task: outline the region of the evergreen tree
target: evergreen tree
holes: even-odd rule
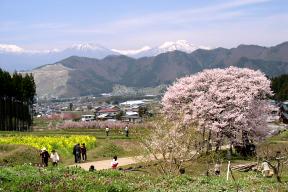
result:
[[[13,130],[14,131],[27,131],[31,130],[31,127],[33,119],[33,109],[34,97],[36,93],[36,88],[33,76],[28,74],[24,75],[20,74],[21,73],[14,72],[12,76],[7,72],[0,69],[0,126],[0,130],[9,131]]]
[[[272,87],[271,87],[275,95],[274,94],[274,99],[281,101],[288,100],[288,74],[284,74],[286,75],[281,75],[281,76],[270,79],[272,80]]]

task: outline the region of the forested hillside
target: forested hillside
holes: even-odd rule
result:
[[[288,100],[288,74],[285,74],[278,77],[272,78],[272,89],[274,93],[275,93],[274,98],[281,101]]]

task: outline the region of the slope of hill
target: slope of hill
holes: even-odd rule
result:
[[[196,73],[204,69],[215,68],[223,68],[229,66],[246,67],[262,71],[268,76],[277,76],[288,72],[288,42],[269,48],[252,45],[241,45],[236,48],[229,49],[219,48],[211,50],[207,50],[199,49],[191,53],[187,53],[178,51],[163,53],[153,57],[145,57],[138,59],[131,58],[126,56],[109,56],[102,59],[94,59],[90,58],[73,56],[58,62],[52,65],[47,65],[31,71],[35,75],[35,79],[38,87],[37,92],[39,96],[57,96],[68,97],[73,96],[96,95],[105,92],[110,92],[114,84],[118,84],[133,87],[154,87],[163,84],[168,84],[172,82],[177,78]],[[52,79],[53,83],[46,84],[48,79]]]

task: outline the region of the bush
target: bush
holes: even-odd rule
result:
[[[118,155],[125,153],[125,151],[122,147],[115,144],[111,142],[107,142],[109,143],[105,143],[102,147],[97,153],[97,156],[104,157],[112,157],[116,155],[116,156],[120,156]]]
[[[279,142],[273,141],[271,142],[267,142],[260,145],[256,148],[256,152],[258,157],[260,158],[271,159],[275,159],[276,153],[276,152],[280,152],[281,156],[287,156],[288,154],[288,142]]]
[[[18,165],[26,163],[30,163],[34,164],[36,163],[40,163],[40,160],[38,150],[35,148],[30,146],[20,145],[13,145],[5,144],[7,145],[1,144],[0,147],[0,166],[9,165]]]

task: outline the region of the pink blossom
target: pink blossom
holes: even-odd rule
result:
[[[169,87],[162,100],[164,114],[170,119],[182,121],[187,124],[192,123],[198,124],[198,130],[204,129],[223,134],[232,140],[241,135],[243,130],[248,132],[253,136],[261,136],[265,131],[267,114],[269,111],[269,103],[266,101],[267,97],[272,95],[270,87],[270,82],[262,72],[244,68],[229,67],[225,69],[215,69],[205,70],[194,75],[181,78],[176,81],[173,85]],[[180,114],[184,114],[184,119]]]

